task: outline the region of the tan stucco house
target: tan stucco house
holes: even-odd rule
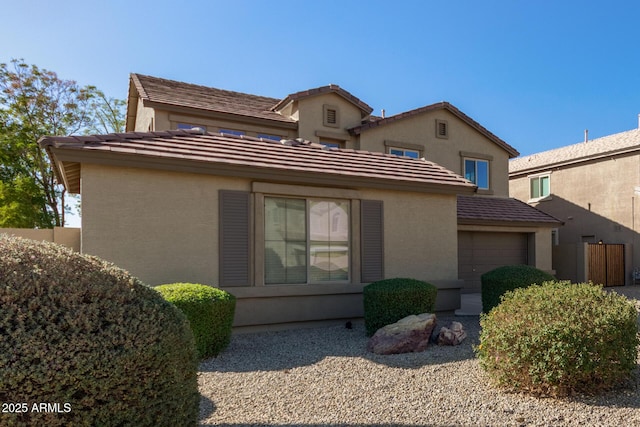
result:
[[[460,292],[479,291],[479,274],[501,264],[526,263],[551,271],[551,231],[560,221],[509,196],[508,159],[518,155],[515,149],[445,101],[389,117],[372,116],[372,108],[335,84],[300,92],[279,99],[250,95],[135,74],[130,79],[126,134],[79,137],[47,137],[40,142],[48,151],[60,180],[70,192],[82,194],[82,251],[113,261],[151,285],[185,280],[219,286],[239,297],[235,326],[245,326],[362,317],[362,286],[381,278],[412,277],[432,282],[439,288],[437,310],[458,309]]]
[[[622,285],[632,283],[634,269],[640,267],[640,251],[634,250],[638,243],[640,197],[640,128],[590,140],[567,146],[514,159],[509,163],[510,195],[564,221],[564,225],[554,232],[553,263],[559,278],[577,281],[594,280],[606,285]],[[590,257],[589,250],[598,250],[597,243],[619,250],[623,262],[618,264],[624,271],[620,274],[611,271],[611,265],[618,259],[611,253],[603,259],[609,268],[608,274],[598,275],[598,261]]]

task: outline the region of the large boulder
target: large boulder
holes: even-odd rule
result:
[[[411,315],[404,318],[395,323],[380,328],[371,338],[368,343],[367,349],[372,353],[385,355],[424,351],[428,346],[432,332],[436,325],[436,314],[424,313],[417,315]]]

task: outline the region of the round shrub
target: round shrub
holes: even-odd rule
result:
[[[501,266],[486,273],[481,276],[481,295],[483,312],[487,313],[500,303],[501,297],[508,291],[529,286],[533,284],[539,284],[548,281],[556,280],[554,276],[548,273],[531,266],[525,265]]]
[[[408,278],[395,278],[378,281],[365,286],[363,291],[365,327],[367,335],[371,336],[380,328],[393,323],[407,316],[433,312],[437,294],[437,288],[433,285],[426,282]]]
[[[199,396],[197,380],[198,363],[193,336],[184,315],[155,291],[121,269],[97,258],[79,254],[57,245],[0,235],[0,374],[0,402],[24,404],[22,413],[2,413],[2,425],[126,425],[147,426],[170,425],[196,425],[199,413]]]
[[[481,315],[481,328],[480,343],[476,350],[481,366],[498,386],[538,395],[555,396],[565,396],[577,393],[589,394],[611,389],[624,384],[636,366],[638,340],[637,313],[635,306],[624,297],[613,292],[604,292],[600,286],[589,284],[572,284],[568,282],[546,282],[542,284],[507,292],[501,304],[489,313]]]
[[[236,302],[236,297],[220,289],[205,285],[188,283],[175,283],[154,287],[166,300],[174,304],[185,314],[189,321],[194,336],[199,357],[205,358],[217,355],[228,346],[230,342]]]

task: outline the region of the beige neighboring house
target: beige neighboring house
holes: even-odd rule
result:
[[[609,286],[632,284],[634,277],[633,271],[640,266],[640,251],[634,249],[638,244],[638,230],[640,226],[640,128],[623,132],[511,160],[509,169],[511,196],[521,200],[562,220],[565,224],[554,233],[553,263],[559,278],[577,281],[591,280]]]
[[[300,92],[279,99],[250,95],[135,74],[130,79],[126,134],[79,137],[50,137],[42,139],[60,180],[70,192],[83,195],[82,251],[113,261],[151,285],[185,280],[219,286],[239,297],[235,326],[245,326],[362,317],[362,286],[381,278],[410,277],[428,281],[439,287],[437,310],[452,310],[460,306],[460,292],[479,291],[479,274],[502,264],[526,263],[551,271],[551,231],[560,221],[508,196],[508,161],[517,151],[449,103],[443,102],[389,117],[371,116],[372,108],[335,84]]]

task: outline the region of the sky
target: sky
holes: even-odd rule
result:
[[[448,101],[525,155],[583,141],[586,128],[591,139],[637,128],[640,120],[640,1],[522,1],[518,0],[398,1],[308,0],[148,1],[113,0],[101,2],[81,0],[0,0],[0,63],[17,57],[83,85],[94,85],[112,97],[126,99],[129,73],[138,73],[280,99],[295,92],[334,83],[370,105],[378,116],[383,108],[388,116],[441,101]]]

